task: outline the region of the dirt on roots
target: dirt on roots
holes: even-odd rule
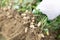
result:
[[[18,13],[17,11],[10,9],[12,10],[4,10],[0,9],[0,34],[2,34],[6,39],[7,40],[56,40],[52,37],[50,37],[48,36],[44,38],[44,36],[40,29],[40,27],[38,27],[37,23],[34,22],[36,22],[35,18],[36,19],[34,15],[30,12],[27,11],[23,13]],[[47,37],[48,37],[48,38],[47,39]]]

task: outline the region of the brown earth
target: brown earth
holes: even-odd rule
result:
[[[36,22],[35,19],[36,19],[35,16],[36,15],[34,15],[30,12],[27,11],[23,13],[19,13],[14,10],[10,9],[12,10],[4,10],[0,9],[0,34],[2,34],[6,39],[7,40],[55,40],[54,36],[50,35],[51,36],[43,36],[45,35],[41,32],[40,27],[38,27]]]

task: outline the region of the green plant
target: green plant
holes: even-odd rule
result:
[[[60,28],[60,17],[59,15],[56,19],[52,20],[48,20],[47,16],[43,14],[43,13],[38,10],[37,9],[34,13],[34,15],[38,16],[37,17],[36,21],[38,22],[36,23],[41,22],[42,23],[40,27],[42,31],[43,31],[47,34],[48,34],[49,30],[53,32],[58,31]]]
[[[10,0],[0,0],[0,7],[3,7],[8,5]]]

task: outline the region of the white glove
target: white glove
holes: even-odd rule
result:
[[[60,0],[42,0],[42,2],[41,2],[37,5],[36,9],[39,9],[42,13],[47,15],[49,20],[53,20],[54,19],[58,16],[60,15]]]

